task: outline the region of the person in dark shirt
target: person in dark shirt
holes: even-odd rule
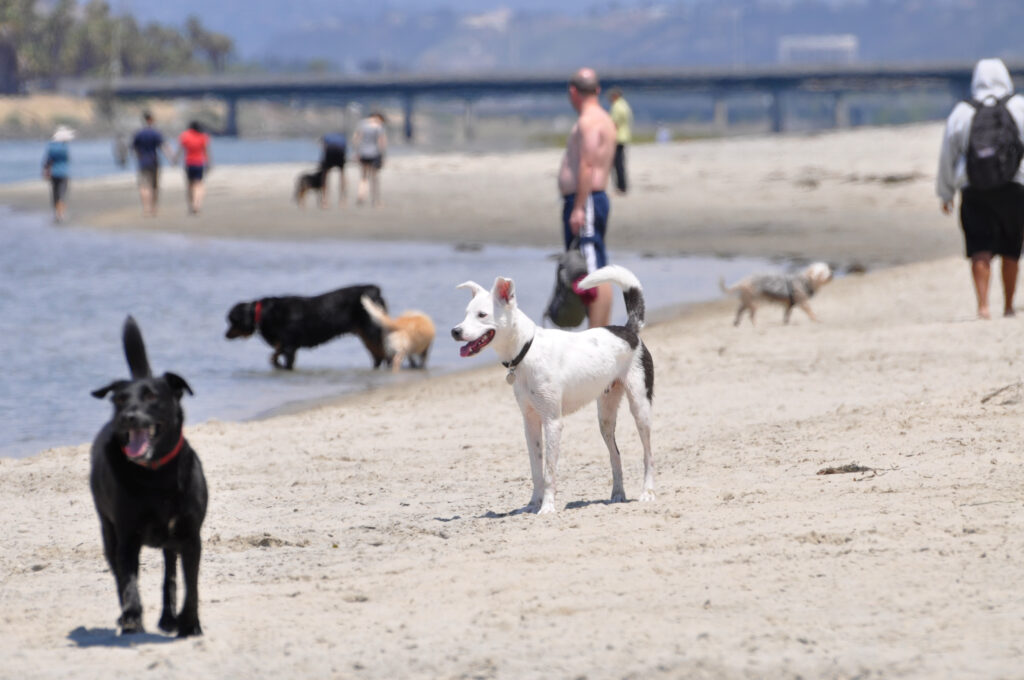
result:
[[[337,167],[339,171],[339,205],[344,204],[346,199],[346,187],[344,166],[346,162],[347,150],[347,139],[344,133],[327,133],[322,138],[323,155],[320,164],[320,172],[324,173],[323,182],[325,197],[327,189],[327,176],[332,168]]]
[[[143,111],[143,117],[144,126],[133,136],[132,149],[136,156],[138,169],[138,187],[144,215],[149,216],[155,216],[158,197],[159,175],[159,155],[161,151],[170,162],[174,163],[174,157],[159,131],[153,125],[154,120],[152,114],[148,111]]]

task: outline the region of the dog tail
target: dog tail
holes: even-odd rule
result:
[[[641,284],[634,274],[624,267],[617,265],[609,265],[599,269],[582,279],[576,286],[581,289],[589,289],[603,283],[615,283],[622,289],[628,317],[626,327],[637,334],[644,325],[645,319],[645,302]]]
[[[141,332],[133,317],[129,315],[124,322],[123,331],[123,344],[128,365],[133,379],[146,378],[151,376],[151,371],[146,352]]]
[[[375,323],[387,330],[391,330],[394,326],[394,322],[387,314],[383,307],[375,302],[368,295],[361,295],[361,301],[362,305],[368,314]]]
[[[723,293],[728,294],[733,292],[732,288],[727,286],[724,277],[720,276],[719,279],[719,287]]]

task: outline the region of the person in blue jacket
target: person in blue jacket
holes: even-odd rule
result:
[[[50,181],[55,222],[63,222],[66,214],[66,202],[68,187],[70,154],[67,143],[75,138],[75,131],[68,126],[58,126],[46,148],[43,163],[43,176]]]

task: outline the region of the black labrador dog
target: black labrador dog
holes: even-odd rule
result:
[[[90,484],[95,505],[100,520],[105,557],[115,577],[122,612],[118,621],[122,634],[143,632],[142,606],[138,590],[139,557],[142,545],[163,549],[164,559],[163,605],[159,628],[182,637],[202,634],[198,613],[198,576],[201,548],[200,529],[206,515],[208,492],[199,457],[182,435],[183,415],[180,401],[185,392],[193,393],[186,380],[171,372],[155,378],[151,373],[141,333],[132,317],[127,317],[123,330],[123,344],[132,379],[118,380],[91,393],[99,399],[112,392],[114,416],[99,432],[92,446]],[[181,612],[175,615],[177,558],[180,553],[185,583],[185,597]]]
[[[297,349],[314,347],[345,333],[352,333],[358,336],[373,358],[374,369],[388,362],[382,329],[367,313],[360,300],[364,294],[387,310],[379,286],[364,284],[350,286],[312,297],[295,296],[267,297],[251,302],[241,302],[234,305],[226,316],[229,326],[225,334],[228,339],[251,336],[257,331],[274,350],[270,361],[275,368],[293,369]]]

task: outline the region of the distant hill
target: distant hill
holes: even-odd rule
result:
[[[268,0],[177,1],[135,0],[123,7],[141,18],[173,23],[194,12],[208,26],[233,37],[240,57],[270,64],[321,62],[339,70],[400,70],[445,71],[571,68],[582,63],[603,66],[766,64],[777,62],[779,38],[786,35],[853,34],[859,40],[858,61],[906,61],[970,60],[989,55],[1024,61],[1024,3],[1020,0],[732,0],[620,1],[565,0],[555,3],[532,0],[447,0],[432,2],[425,0],[306,0],[302,3]]]

